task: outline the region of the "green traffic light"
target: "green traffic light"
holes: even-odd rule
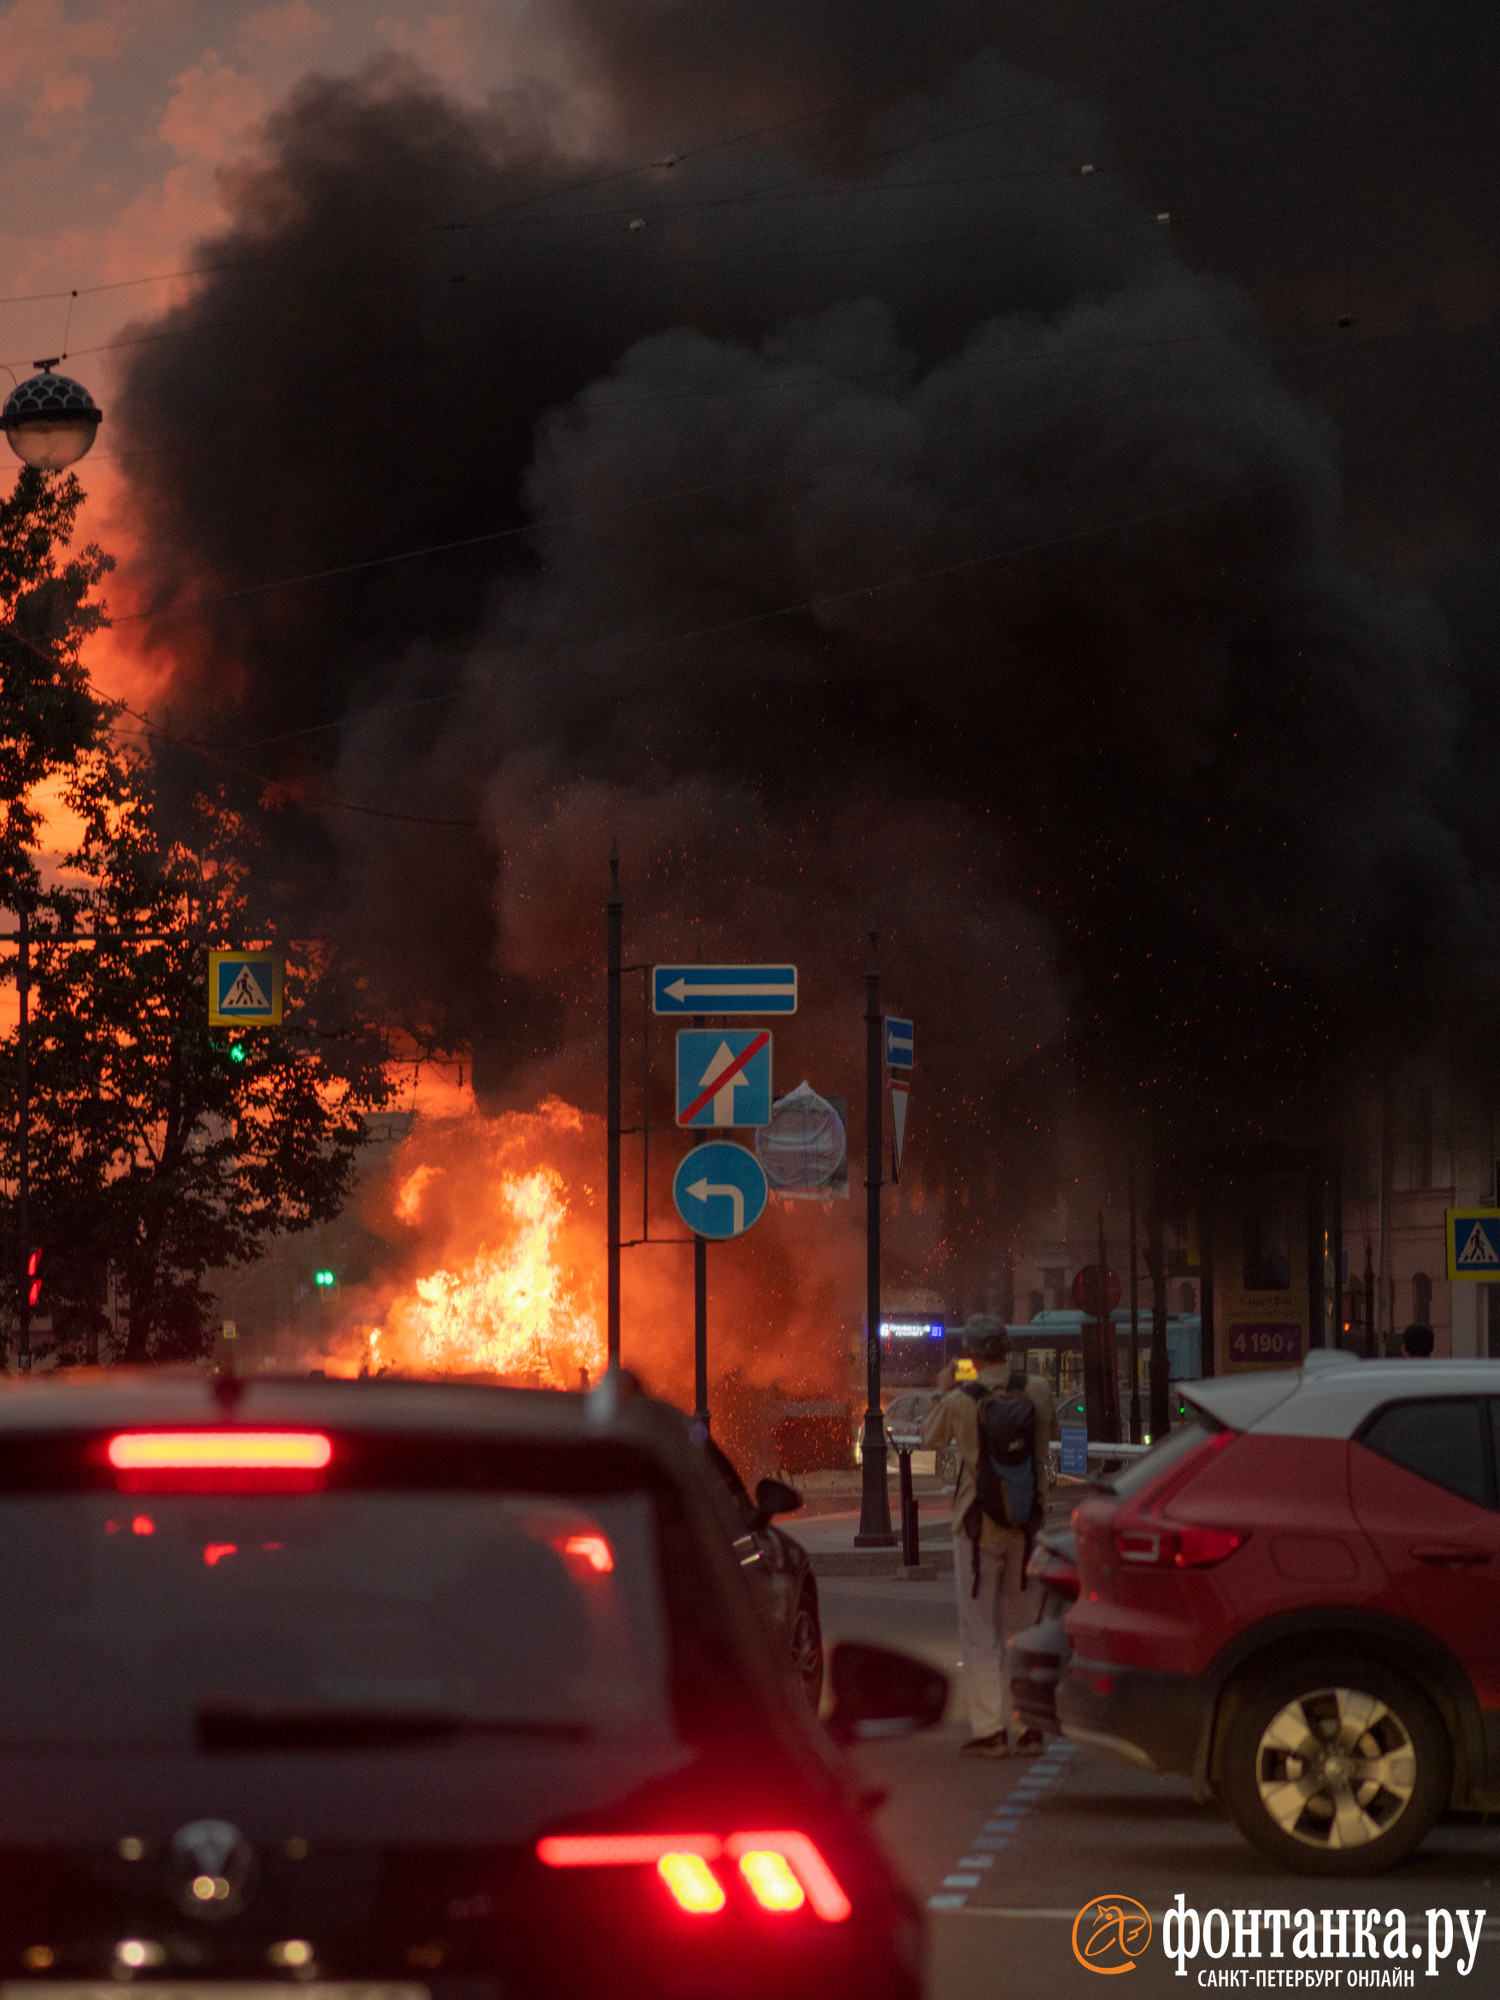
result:
[[[243,1063],[246,1058],[244,1044],[236,1043],[231,1045],[229,1052],[230,1060],[236,1063]]]
[[[336,1282],[336,1276],[333,1270],[317,1270],[314,1274],[314,1281],[317,1286],[323,1288],[332,1287]]]

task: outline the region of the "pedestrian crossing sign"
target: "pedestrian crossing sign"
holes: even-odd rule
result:
[[[1450,1280],[1500,1281],[1500,1207],[1452,1209],[1444,1211],[1447,1257],[1447,1275]]]
[[[277,953],[222,950],[209,952],[209,1024],[228,1026],[281,1025],[283,1005],[283,964]]]

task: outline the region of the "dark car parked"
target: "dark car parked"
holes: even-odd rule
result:
[[[1040,1591],[1036,1622],[1010,1639],[1007,1646],[1013,1705],[1023,1724],[1051,1734],[1060,1733],[1055,1695],[1069,1656],[1069,1643],[1063,1621],[1079,1594],[1075,1538],[1070,1527],[1046,1529],[1038,1535],[1027,1569],[1027,1581]]]
[[[786,1483],[765,1477],[758,1482],[753,1501],[729,1457],[710,1439],[703,1448],[727,1500],[732,1549],[741,1567],[745,1570],[774,1629],[781,1634],[798,1678],[814,1711],[818,1710],[823,1690],[824,1666],[817,1585],[808,1555],[801,1545],[774,1526],[774,1516],[793,1513],[803,1506],[802,1496]]]
[[[89,1375],[0,1393],[0,1561],[9,1612],[0,1634],[0,1957],[10,1999],[81,2000],[131,1981],[137,2000],[219,2000],[281,1984],[327,1999],[539,2000],[773,1993],[781,2000],[921,2000],[922,1915],[866,1828],[862,1780],[831,1739],[936,1721],[947,1693],[940,1673],[875,1647],[834,1648],[830,1728],[820,1728],[725,1539],[716,1486],[680,1415],[609,1379],[589,1396],[393,1381],[207,1383],[197,1374]]]

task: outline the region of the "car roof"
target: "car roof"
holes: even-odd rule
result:
[[[1303,1369],[1258,1371],[1181,1384],[1183,1399],[1232,1428],[1263,1434],[1332,1438],[1351,1437],[1371,1414],[1388,1403],[1416,1398],[1500,1395],[1500,1362],[1467,1358],[1421,1359],[1400,1358],[1367,1360],[1343,1350],[1314,1350]]]
[[[240,1378],[231,1397],[203,1368],[153,1366],[142,1368],[88,1368],[28,1377],[0,1376],[0,1443],[8,1436],[67,1433],[122,1427],[198,1427],[220,1423],[329,1426],[343,1431],[490,1436],[537,1443],[627,1440],[668,1459],[687,1454],[686,1425],[681,1413],[638,1392],[631,1381],[608,1377],[589,1393],[507,1388],[484,1382],[262,1375]]]

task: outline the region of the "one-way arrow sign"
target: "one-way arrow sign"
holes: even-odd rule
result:
[[[658,1015],[793,1014],[797,1007],[797,974],[795,966],[743,965],[739,966],[659,965],[652,969],[653,1012]]]

